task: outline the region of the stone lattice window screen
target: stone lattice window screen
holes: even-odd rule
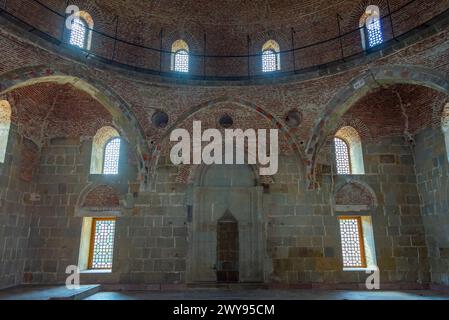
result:
[[[93,20],[89,13],[84,11],[80,11],[75,19],[72,20],[71,26],[71,30],[69,30],[69,44],[78,47],[82,49],[90,50],[92,41],[92,37],[93,29],[94,25]]]
[[[281,70],[280,65],[280,48],[279,44],[275,41],[274,40],[270,40],[266,42],[262,48],[262,71],[265,72],[272,72]]]
[[[90,174],[103,174],[104,172],[105,153],[107,144],[112,141],[116,138],[121,138],[118,132],[114,127],[106,126],[99,129],[93,138],[92,143],[91,159],[91,163]],[[118,145],[116,144],[110,146],[112,152],[112,146],[116,147]]]
[[[364,50],[378,46],[384,42],[382,29],[382,25],[380,11],[379,7],[374,5],[369,5],[366,9],[360,20],[361,36],[362,41],[362,45]]]
[[[113,257],[114,244],[115,230],[115,218],[94,218],[92,222],[91,246],[90,250],[89,263],[89,269],[112,269]]]
[[[183,40],[177,40],[172,44],[171,53],[172,51],[171,66],[171,70],[177,72],[189,73],[189,47],[187,43]]]
[[[363,150],[360,136],[354,128],[349,126],[345,126],[338,130],[334,138],[335,153],[335,157],[337,168],[337,174],[346,174],[361,175],[365,174],[364,162],[363,155]]]
[[[6,153],[8,142],[10,128],[11,120],[11,108],[9,103],[5,100],[0,100],[0,163],[4,163],[5,161]]]
[[[351,169],[351,164],[349,154],[349,147],[347,143],[343,140],[339,138],[336,137],[334,140],[335,146],[335,155],[336,161],[337,173],[341,175],[347,175],[351,174],[352,170]]]
[[[103,168],[103,174],[118,174],[119,172],[119,165],[120,153],[121,139],[119,138],[113,138],[106,144],[104,153]]]
[[[339,217],[341,240],[342,249],[343,267],[346,268],[366,268],[366,259],[365,255],[363,235],[361,217]]]

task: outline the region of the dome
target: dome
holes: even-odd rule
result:
[[[25,22],[54,42],[79,47],[86,52],[89,59],[98,58],[102,61],[135,71],[173,77],[187,77],[211,80],[218,79],[232,80],[274,75],[303,73],[309,70],[318,70],[329,65],[343,62],[375,52],[395,44],[398,37],[408,36],[448,8],[449,1],[439,1],[435,3],[417,4],[416,0],[391,2],[380,0],[371,2],[350,0],[332,1],[257,0],[253,1],[230,0],[218,1],[162,1],[158,0],[144,1],[75,0],[67,7],[66,1],[44,1],[24,0],[7,3],[6,12],[15,18]],[[84,33],[73,39],[69,28],[78,12]]]

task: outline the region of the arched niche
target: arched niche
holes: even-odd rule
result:
[[[423,86],[447,94],[449,93],[449,79],[447,75],[438,71],[428,68],[419,66],[399,65],[383,66],[370,68],[367,72],[355,78],[344,87],[328,102],[311,133],[306,149],[307,165],[306,179],[308,179],[309,189],[317,188],[318,184],[316,180],[316,167],[318,158],[318,154],[321,148],[325,143],[327,137],[336,130],[342,116],[360,99],[367,94],[385,85],[398,84],[410,84]]]
[[[218,224],[226,212],[232,212],[232,216],[238,226],[237,230],[239,247],[238,268],[239,282],[263,282],[266,277],[264,272],[265,248],[266,243],[265,234],[265,219],[262,213],[262,205],[263,187],[257,185],[257,176],[251,166],[245,165],[213,165],[199,167],[196,182],[193,188],[192,215],[189,225],[189,235],[190,241],[187,268],[187,282],[191,283],[202,282],[217,282],[218,258],[217,254],[218,236]]]
[[[122,138],[126,139],[132,149],[135,153],[139,163],[140,181],[145,184],[149,181],[149,170],[147,162],[150,154],[143,129],[141,127],[130,106],[111,88],[104,84],[96,78],[91,77],[86,70],[78,70],[68,69],[64,66],[52,67],[41,65],[37,66],[21,68],[4,73],[0,77],[0,95],[6,94],[16,89],[39,83],[49,83],[65,84],[70,83],[76,88],[85,92],[91,96],[105,107],[112,116]]]

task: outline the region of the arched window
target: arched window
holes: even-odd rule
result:
[[[71,45],[76,46],[83,49],[90,50],[91,44],[93,26],[93,21],[91,17],[88,13],[84,11],[80,11],[74,19],[73,19],[70,27],[69,42]]]
[[[383,36],[381,20],[380,11],[379,7],[374,5],[367,6],[367,8],[363,16],[361,17],[360,24],[362,40],[362,45],[365,50],[371,48],[375,47],[383,43]]]
[[[177,40],[172,44],[172,48],[171,53],[172,51],[171,64],[171,70],[177,72],[189,73],[189,47],[185,41],[181,40]]]
[[[117,130],[112,127],[106,126],[99,129],[93,139],[92,144],[91,163],[90,174],[118,174],[120,149],[121,145],[120,136]]]
[[[275,41],[274,40],[270,40],[266,42],[262,48],[262,71],[265,72],[270,72],[279,71],[280,69],[280,48],[279,44]]]
[[[11,108],[9,103],[5,100],[0,100],[0,163],[4,163],[7,149],[9,135],[11,119]]]
[[[361,141],[360,137],[356,130],[351,127],[347,126],[340,129],[336,134],[334,138],[335,158],[337,170],[337,173],[341,175],[348,175],[352,174],[359,175],[365,174],[363,157],[363,153]]]
[[[337,137],[334,138],[335,147],[336,163],[337,169],[337,173],[341,175],[347,175],[351,174],[352,170],[351,167],[351,163],[349,153],[349,147],[347,143],[343,140]]]
[[[104,153],[103,170],[103,174],[118,174],[119,167],[120,149],[121,142],[120,138],[113,138],[106,144]]]

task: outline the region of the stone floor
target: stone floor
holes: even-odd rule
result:
[[[449,295],[431,291],[402,291],[404,292],[390,291],[367,292],[357,291],[334,291],[312,290],[251,290],[239,291],[216,289],[203,289],[201,290],[191,290],[183,292],[139,291],[107,292],[99,292],[87,298],[89,300],[449,300]]]
[[[268,289],[237,290],[217,288],[205,289],[189,289],[185,291],[133,291],[99,292],[99,286],[82,286],[77,290],[69,290],[62,286],[20,286],[3,290],[0,290],[0,300],[38,300],[61,299],[112,300],[449,300],[449,294],[440,293],[435,291],[378,291],[374,292],[360,291],[345,291],[341,290],[337,291],[325,290],[266,290]]]

